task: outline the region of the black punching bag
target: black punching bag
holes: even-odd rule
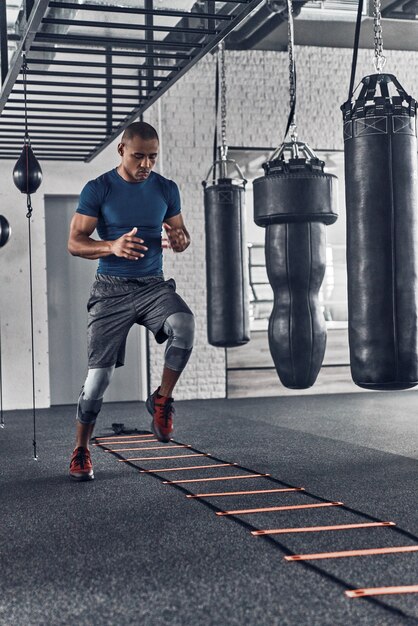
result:
[[[323,173],[324,164],[309,150],[310,158],[292,158],[288,161],[278,158],[264,164],[265,176],[253,181],[254,199],[254,220],[257,225],[266,227],[265,252],[268,277],[274,293],[274,306],[269,322],[268,336],[270,350],[279,377],[284,386],[293,389],[308,388],[314,384],[322,364],[326,345],[326,325],[318,297],[325,271],[326,259],[326,224],[332,224],[338,218],[337,179],[334,175]],[[298,149],[309,148],[304,144],[298,144]]]
[[[349,100],[343,105],[347,226],[347,249],[349,340],[352,378],[357,385],[369,389],[406,389],[418,384],[418,221],[416,111],[416,101],[407,94],[394,76],[387,74],[375,74],[363,78],[361,91],[356,102]],[[390,95],[388,86],[395,87],[398,95]]]
[[[2,215],[0,215],[0,248],[4,246],[7,242],[9,239],[11,233],[11,229],[8,220]]]
[[[13,174],[13,179],[16,186],[22,193],[29,194],[35,193],[42,181],[42,169],[32,150],[30,143],[25,142],[20,156],[14,167]]]
[[[212,345],[220,347],[232,347],[242,345],[250,340],[249,322],[249,308],[247,246],[245,230],[245,189],[243,185],[235,184],[228,178],[220,178],[217,183],[204,188],[206,251],[208,342]]]

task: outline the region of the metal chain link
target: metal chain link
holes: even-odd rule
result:
[[[290,104],[290,108],[292,109],[294,105],[296,96],[295,71],[294,50],[294,35],[293,12],[292,0],[287,0],[288,14],[288,42],[289,64],[289,82]],[[294,114],[290,128],[291,138],[293,142],[297,142],[296,117]]]
[[[220,63],[221,85],[221,140],[222,154],[226,155],[226,121],[227,117],[226,94],[226,81],[225,58],[225,42],[223,41],[219,43]]]
[[[380,73],[383,69],[386,63],[386,58],[383,53],[383,43],[381,21],[381,0],[373,0],[373,4],[374,10],[373,9],[374,25],[374,65],[377,72]]]

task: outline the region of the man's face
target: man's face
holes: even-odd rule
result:
[[[146,180],[154,166],[158,155],[159,143],[157,139],[151,139],[145,140],[135,135],[132,139],[118,145],[118,151],[122,160],[121,165],[126,178],[133,182],[140,182]]]

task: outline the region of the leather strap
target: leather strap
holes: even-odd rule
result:
[[[348,102],[350,102],[353,95],[355,77],[357,62],[359,43],[361,24],[361,20],[363,8],[363,0],[359,0],[357,16],[353,53],[351,72],[349,91],[348,98]]]

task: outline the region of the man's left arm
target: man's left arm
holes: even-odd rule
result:
[[[165,219],[164,224],[163,224],[166,231],[170,246],[174,252],[183,252],[190,244],[190,236],[185,226],[182,215],[181,213],[169,218]]]

